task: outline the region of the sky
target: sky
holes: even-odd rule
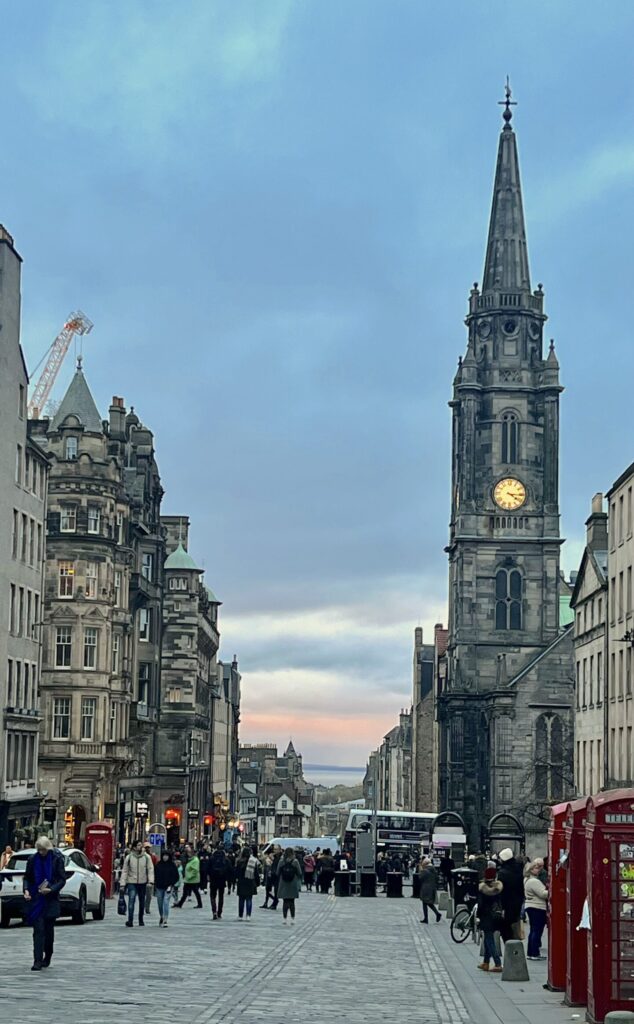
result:
[[[418,0],[151,0],[21,0],[0,0],[3,60],[0,64],[0,216],[23,258],[23,346],[33,369],[73,309],[81,308],[96,324],[84,345],[84,371],[103,415],[115,393],[153,430],[165,494],[164,513],[190,515],[192,552],[221,601],[222,656],[238,655],[243,677],[242,739],[294,744],[310,762],[361,765],[411,700],[413,630],[446,621],[446,600],[451,380],[466,341],[464,319],[469,288],[481,277],[505,78],[512,82],[533,285],[542,282],[562,375],[561,506],[565,569],[577,568],[592,494],[607,488],[634,457],[630,428],[633,373],[634,81],[631,58],[634,7],[631,3],[454,1],[450,6]],[[61,399],[74,365],[67,359],[54,395]]]

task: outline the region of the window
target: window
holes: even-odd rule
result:
[[[7,668],[7,702],[8,706],[13,706],[13,694],[14,664],[13,659],[8,659]]]
[[[111,670],[114,675],[118,674],[119,670],[120,640],[121,638],[119,633],[114,633],[112,640],[112,659]]]
[[[86,585],[85,594],[86,598],[95,599],[98,595],[98,563],[93,561],[88,561],[86,567]]]
[[[150,581],[153,581],[153,554],[148,552],[142,552],[142,568],[141,573],[143,577]]]
[[[610,621],[612,625],[615,621],[616,595],[616,577],[612,576],[610,582]]]
[[[631,666],[632,660],[632,648],[628,647],[625,652],[626,678],[626,682],[625,689],[626,695],[631,696],[632,692]]]
[[[620,622],[623,619],[624,613],[624,573],[621,571],[619,574],[619,583],[618,606],[618,616]]]
[[[70,698],[54,698],[53,705],[53,739],[68,739],[70,735],[70,724],[71,702]]]
[[[114,601],[115,607],[119,607],[121,599],[121,572],[118,570],[114,570]]]
[[[281,808],[283,809],[287,809],[288,807],[288,800],[286,799],[282,799],[281,802]]]
[[[618,671],[618,696],[621,697],[623,696],[623,652],[622,648],[619,652],[619,658],[618,662],[619,666]]]
[[[92,505],[88,505],[88,533],[97,534],[100,532],[100,511],[99,507]]]
[[[88,697],[83,697],[81,708],[81,740],[90,741],[94,739],[94,726],[96,710],[96,698]]]
[[[42,542],[42,524],[38,522],[37,527],[37,563],[38,567],[41,564],[43,555]]]
[[[626,602],[626,612],[629,614],[632,610],[632,567],[628,565],[627,572]]]
[[[499,630],[522,630],[522,577],[520,571],[514,568],[500,568],[496,574],[495,595],[496,599],[495,612],[495,628]]]
[[[95,669],[97,661],[97,629],[94,627],[86,627],[84,631],[84,653],[83,664],[85,669]]]
[[[602,652],[597,652],[597,666],[596,689],[596,703],[600,704],[602,700],[603,679],[602,678],[603,671]]]
[[[148,663],[140,663],[138,673],[138,702],[142,704],[147,704],[149,696],[151,672],[151,665]]]
[[[74,461],[77,459],[78,449],[78,438],[71,436],[66,439],[65,449],[66,455],[66,459],[70,461]]]
[[[16,631],[16,585],[11,582],[10,587],[9,623],[9,632],[14,635]]]
[[[74,562],[60,561],[58,564],[58,596],[61,598],[72,598],[74,587]]]
[[[22,636],[24,635],[25,617],[25,591],[23,587],[19,587],[19,607],[18,612],[17,635]]]
[[[139,640],[145,642],[149,641],[151,638],[151,614],[150,609],[145,608],[141,608],[138,613],[139,629]]]
[[[576,706],[579,710],[581,706],[581,664],[578,660],[576,663]]]
[[[27,558],[28,531],[27,520],[27,516],[23,513],[21,516],[21,543],[20,547],[21,553],[20,557],[22,562],[26,562]]]
[[[118,702],[112,700],[110,707],[109,732],[109,742],[115,742],[117,738],[118,703]]]
[[[583,670],[582,693],[582,706],[585,708],[587,705],[587,658],[583,658]]]
[[[168,692],[168,702],[173,703],[180,703],[181,699],[181,687],[171,687]]]
[[[117,544],[122,545],[124,544],[124,518],[123,513],[119,511],[116,514],[116,540]]]
[[[19,386],[18,403],[18,415],[20,419],[25,419],[26,403],[26,390],[24,385],[20,384]]]
[[[12,558],[16,560],[18,555],[19,533],[19,511],[15,509],[13,510],[12,529],[12,540],[11,542]]]
[[[31,518],[29,525],[29,565],[33,566],[35,559],[35,520]]]
[[[594,655],[591,655],[589,661],[589,676],[588,699],[588,703],[591,707],[593,703],[593,693],[594,671]]]
[[[71,664],[72,642],[72,632],[70,626],[61,626],[56,628],[56,655],[55,664],[56,668],[68,668]]]
[[[75,532],[76,528],[76,506],[72,505],[67,505],[61,507],[60,522],[60,528],[61,532]]]
[[[618,543],[621,544],[624,538],[624,519],[623,515],[624,509],[624,496],[620,495],[619,499],[618,512]]]
[[[538,800],[545,802],[555,802],[562,800],[564,789],[564,753],[563,728],[561,719],[558,715],[548,712],[543,714],[537,719],[535,733],[535,795]]]
[[[22,707],[22,664],[20,661],[16,661],[15,665],[16,673],[15,702],[16,707]]]
[[[516,464],[519,460],[518,456],[519,448],[519,424],[515,413],[505,413],[502,418],[502,443],[501,448],[502,462],[508,464]]]
[[[180,590],[184,591],[187,590],[187,578],[175,577],[177,578],[172,577],[169,581],[169,590]]]
[[[23,447],[18,444],[16,451],[16,456],[15,479],[16,484],[21,485],[23,478]]]

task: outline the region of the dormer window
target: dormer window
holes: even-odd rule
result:
[[[74,461],[77,459],[78,449],[78,441],[77,437],[71,436],[66,439],[65,450],[66,460],[70,461]]]
[[[169,581],[169,589],[179,591],[187,591],[187,579],[183,577],[172,577]]]

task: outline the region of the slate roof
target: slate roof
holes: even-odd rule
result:
[[[103,434],[103,423],[83,373],[81,369],[77,369],[64,397],[49,427],[49,433],[57,430],[61,427],[68,416],[75,416],[87,432]]]

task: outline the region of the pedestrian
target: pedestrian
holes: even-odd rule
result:
[[[140,839],[133,842],[131,851],[125,858],[121,875],[120,885],[128,897],[128,913],[126,923],[126,927],[133,927],[135,903],[139,900],[139,926],[144,926],[145,901],[148,884],[154,884],[154,865],[151,856],[144,850],[142,841]]]
[[[172,907],[176,906],[179,900],[180,895],[180,891],[183,885],[183,866],[178,853],[175,854],[175,865],[178,877],[177,881],[172,890]]]
[[[521,925],[520,921],[524,899],[523,866],[520,860],[514,857],[512,849],[504,848],[499,855],[501,865],[498,871],[498,879],[503,885],[501,900],[504,912],[504,921],[500,929],[501,938],[504,942],[521,938]]]
[[[441,915],[435,906],[437,893],[437,876],[436,871],[429,858],[425,857],[422,861],[418,872],[419,878],[419,892],[422,905],[422,910],[423,916],[420,923],[428,924],[428,910],[431,908],[435,914],[437,923],[441,920]]]
[[[440,861],[439,870],[447,890],[451,894],[452,871],[455,869],[455,863],[451,855],[450,850],[446,849],[443,857]]]
[[[209,863],[211,856],[211,850],[208,842],[206,840],[203,845],[199,854],[200,868],[200,877],[201,875],[200,886],[201,892],[204,893],[207,891],[208,881],[208,873]]]
[[[502,971],[501,958],[497,950],[495,935],[500,930],[504,921],[504,914],[501,896],[503,889],[503,884],[497,878],[497,872],[494,862],[489,862],[484,874],[484,879],[479,884],[479,890],[477,910],[480,927],[483,933],[483,962],[477,965],[480,970],[498,973]],[[490,967],[491,958],[494,962],[494,966]]]
[[[245,913],[248,922],[251,918],[254,896],[260,883],[260,866],[257,857],[245,846],[237,863],[235,873],[238,898],[238,919],[243,919]]]
[[[23,878],[23,888],[24,898],[28,905],[27,921],[33,928],[33,942],[34,960],[31,971],[39,971],[50,966],[54,948],[54,924],[61,911],[58,895],[66,883],[64,859],[60,851],[54,848],[49,838],[41,835],[36,842],[36,852],[28,860]]]
[[[307,891],[312,891],[313,887],[316,861],[312,853],[309,852],[304,855],[303,859],[304,881],[306,885]]]
[[[186,848],[188,858],[184,870],[184,880],[183,893],[179,902],[174,905],[180,910],[188,896],[193,893],[197,902],[196,909],[201,909],[203,905],[200,894],[200,863],[198,855],[194,851],[190,844]]]
[[[11,858],[15,854],[10,844],[7,844],[4,850],[0,856],[0,871],[6,868]]]
[[[547,918],[548,898],[548,890],[541,880],[539,876],[543,869],[543,860],[537,859],[530,863],[524,885],[526,911],[528,915],[530,927],[528,939],[527,956],[528,960],[540,960],[545,959],[541,954],[541,941]]]
[[[319,891],[323,894],[328,894],[335,873],[334,868],[334,861],[331,855],[330,849],[326,848],[323,852],[319,859]]]
[[[226,887],[228,894],[232,893],[236,884],[236,866],[237,858],[235,853],[231,850],[226,851],[227,867]]]
[[[300,896],[302,881],[302,870],[294,849],[290,847],[284,851],[283,856],[278,865],[279,884],[278,889],[278,896],[283,902],[283,918],[284,924],[295,925],[295,901]]]
[[[209,858],[207,868],[211,908],[213,920],[218,920],[222,919],[224,900],[224,894],[228,870],[228,860],[224,848],[220,845],[211,854]]]
[[[154,867],[154,885],[160,917],[159,927],[167,927],[170,907],[170,894],[172,889],[178,882],[178,872],[170,852],[163,848],[159,862]]]
[[[270,890],[267,890],[267,899],[271,892],[272,903],[269,909],[276,911],[279,903],[278,889],[279,883],[279,877],[278,870],[280,861],[282,857],[282,848],[277,844],[274,848],[274,853],[271,865],[269,880]]]
[[[145,914],[151,914],[151,905],[154,888],[153,883],[148,883],[145,896]],[[144,845],[144,850],[152,860],[155,869],[159,858],[155,855],[150,843],[146,842]]]

